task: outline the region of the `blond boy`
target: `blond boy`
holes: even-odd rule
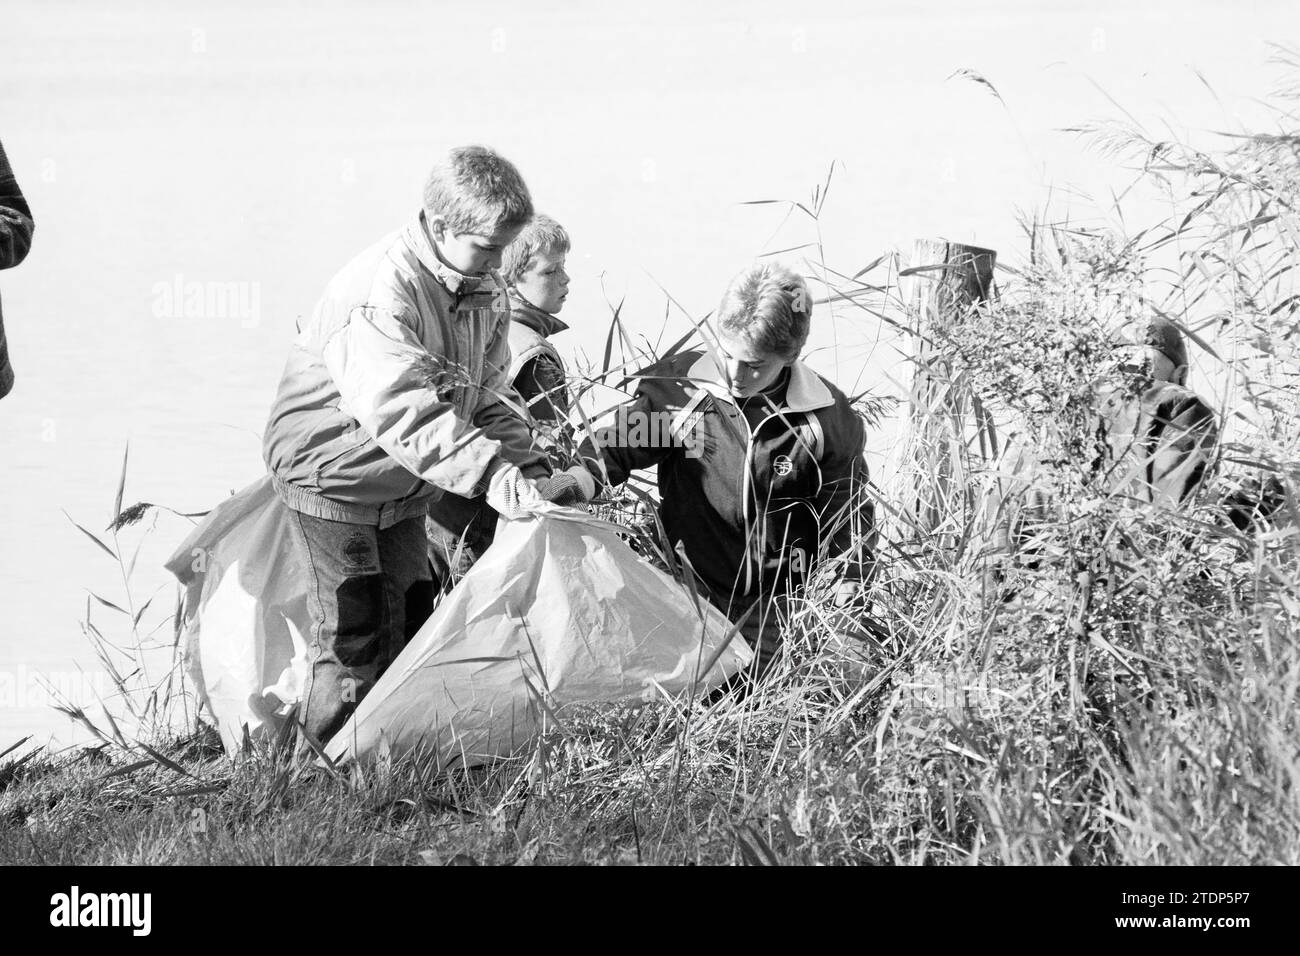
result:
[[[536,420],[553,424],[563,422],[569,411],[564,362],[548,338],[569,328],[558,316],[568,296],[569,277],[565,268],[570,239],[563,226],[550,217],[538,214],[506,250],[501,272],[510,294],[511,318],[509,337],[512,356],[510,380]]]

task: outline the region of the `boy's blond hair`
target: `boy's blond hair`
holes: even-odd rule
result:
[[[533,207],[529,191],[521,175],[513,164],[488,147],[474,145],[454,148],[430,172],[424,190],[423,207],[427,216],[441,215],[453,233],[490,234],[500,229],[522,226],[532,218]]]
[[[790,360],[797,359],[809,336],[812,301],[804,279],[788,267],[774,263],[756,263],[743,270],[732,279],[728,286],[718,310],[718,325],[724,332],[743,337],[756,346]]]
[[[513,285],[526,270],[534,257],[541,254],[566,254],[570,248],[570,238],[564,227],[551,217],[537,213],[504,252],[501,274],[507,284]]]

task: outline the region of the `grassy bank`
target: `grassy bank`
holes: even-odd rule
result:
[[[566,711],[565,727],[492,768],[441,776],[408,759],[337,771],[317,767],[268,742],[230,763],[209,732],[132,741],[98,718],[99,746],[0,761],[0,861],[36,863],[770,863],[1295,864],[1300,862],[1300,698],[1298,509],[1300,329],[1300,135],[1285,132],[1227,137],[1216,150],[1149,138],[1141,129],[1109,127],[1084,131],[1145,185],[1165,191],[1171,210],[1165,221],[1105,229],[1029,222],[1023,253],[999,279],[1001,296],[935,333],[949,394],[984,410],[984,442],[964,433],[956,447],[931,443],[918,422],[900,469],[869,489],[882,520],[870,639],[861,639],[827,609],[836,581],[820,579],[794,606],[786,628],[787,655],[758,691],[743,699]],[[1157,312],[1187,329],[1199,371],[1225,383],[1219,449],[1212,476],[1192,502],[1175,513],[1142,507],[1109,484],[1095,391],[1115,360],[1111,332]],[[856,276],[829,268],[822,249],[807,265],[828,288],[825,307],[908,326],[895,259],[886,256]],[[897,505],[918,485],[943,505],[944,523],[921,531]],[[1029,445],[1037,452],[1008,487],[1006,448]],[[1006,542],[1012,514],[1031,497],[1047,503]],[[134,715],[157,723],[160,696],[137,695]],[[1280,128],[1294,130],[1287,86],[1278,101]],[[119,607],[134,634],[140,615]],[[815,219],[826,189],[803,212]]]

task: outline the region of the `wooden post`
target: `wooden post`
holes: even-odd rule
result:
[[[953,381],[950,362],[933,340],[934,334],[962,321],[974,305],[992,298],[995,250],[938,240],[917,240],[909,268],[900,272],[902,298],[907,307],[913,338],[913,373],[909,399],[909,415],[905,467],[912,473],[905,476],[903,509],[920,531],[930,534],[941,528],[960,502],[965,502],[963,465],[967,444],[970,398],[962,383]]]

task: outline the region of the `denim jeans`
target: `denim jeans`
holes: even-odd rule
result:
[[[323,743],[335,734],[368,691],[428,618],[432,609],[433,586],[427,558],[424,517],[414,516],[385,529],[315,517],[294,511],[291,526],[308,575],[308,605],[312,619],[308,653],[309,664],[299,716],[308,732]]]
[[[428,537],[428,556],[432,569],[436,588],[448,592],[492,544],[499,515],[486,502],[485,496],[466,498],[450,493],[446,493],[430,506],[426,528]]]

